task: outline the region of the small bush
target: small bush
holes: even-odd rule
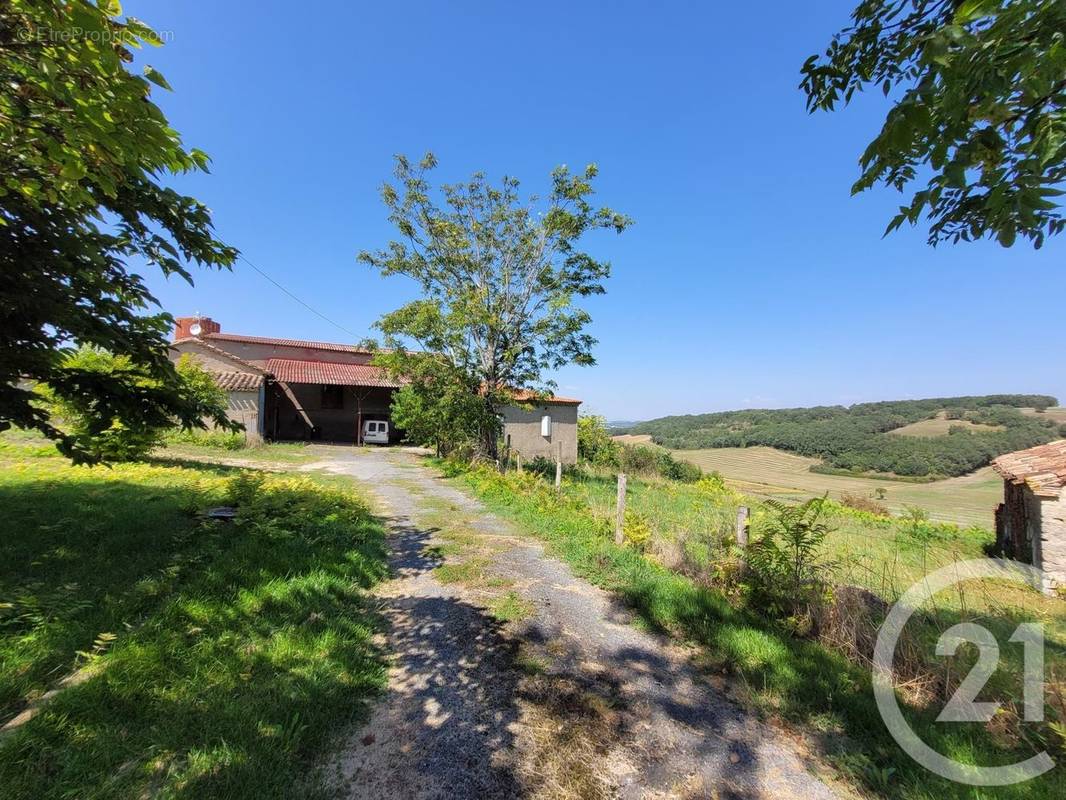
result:
[[[523,471],[537,475],[554,482],[556,468],[556,462],[548,458],[542,456],[538,456],[523,464]],[[563,465],[563,474],[569,476],[581,474],[582,470],[578,465]]]
[[[667,479],[691,483],[698,481],[703,474],[699,467],[689,462],[677,459],[668,451],[640,445],[620,445],[618,452],[618,468],[628,474],[661,476]]]
[[[165,444],[186,444],[227,451],[235,451],[245,449],[248,445],[245,434],[216,430],[209,431],[175,431],[168,434],[165,438]]]
[[[676,459],[667,451],[663,451],[659,454],[658,471],[661,476],[671,480],[676,480],[687,483],[696,483],[702,476],[702,470],[696,465],[687,461]]]
[[[937,539],[945,538],[944,526],[930,521],[928,511],[917,506],[907,506],[902,516],[904,521],[904,535],[914,543],[924,544]]]
[[[623,536],[625,541],[639,550],[644,551],[652,537],[652,525],[646,516],[632,509],[626,509],[623,527]]]
[[[578,453],[580,458],[598,466],[611,467],[617,467],[619,462],[619,446],[612,438],[607,428],[605,419],[601,416],[588,415],[579,417],[578,422]]]
[[[826,506],[826,497],[813,499],[799,505],[790,505],[769,499],[766,504],[770,513],[762,532],[748,547],[748,561],[751,572],[751,597],[755,607],[764,609],[777,616],[785,617],[798,634],[809,632],[815,613],[829,596],[832,564],[824,559],[821,546],[831,529],[822,519]]]
[[[881,516],[888,517],[890,513],[887,507],[873,499],[859,495],[847,493],[841,497],[841,503],[846,506],[853,509]]]
[[[658,456],[655,450],[649,447],[639,445],[635,446],[625,445],[621,446],[619,468],[628,474],[658,474]]]

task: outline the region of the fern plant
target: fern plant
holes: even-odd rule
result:
[[[835,564],[824,557],[822,545],[832,529],[823,519],[827,497],[812,499],[800,505],[790,505],[771,499],[765,503],[771,513],[762,530],[749,547],[747,555],[752,598],[756,604],[780,616],[786,617],[799,627],[809,626],[812,609],[825,600],[828,593],[830,576]]]

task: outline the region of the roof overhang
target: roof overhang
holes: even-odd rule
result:
[[[1003,455],[993,460],[992,467],[1005,480],[1018,485],[1024,484],[1038,495],[1049,497],[1058,497],[1066,482],[1066,440],[1060,440],[1051,443]]]
[[[398,381],[389,377],[383,368],[366,364],[350,364],[331,362],[273,358],[266,361],[266,368],[276,379],[287,383],[352,386],[395,389],[401,386]]]

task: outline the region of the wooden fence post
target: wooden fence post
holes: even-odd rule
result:
[[[627,478],[624,473],[619,473],[617,477],[616,513],[615,528],[615,543],[619,545],[624,544],[624,528]]]
[[[738,547],[742,550],[746,550],[748,545],[748,534],[749,508],[745,506],[741,506],[737,509],[736,522],[736,542]]]
[[[522,473],[522,460],[520,452],[516,452],[516,470],[518,473]]]
[[[555,484],[556,491],[561,491],[562,469],[562,464],[561,460],[556,460]]]

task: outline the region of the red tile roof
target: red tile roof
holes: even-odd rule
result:
[[[199,338],[205,339],[253,343],[313,349],[336,352],[363,353],[370,353],[374,351],[355,345],[279,338],[223,333],[208,333]]]
[[[539,396],[533,391],[526,389],[519,389],[512,392],[512,397],[516,402],[527,403],[535,403],[566,404],[577,405],[581,404],[581,400],[551,395],[543,396]]]
[[[264,383],[264,376],[258,373],[236,372],[217,372],[212,374],[216,384],[222,389],[228,391],[255,391]]]
[[[1066,483],[1066,439],[997,457],[992,463],[993,468],[1005,479],[1017,484],[1025,483],[1034,493],[1041,495],[1056,496]]]
[[[269,359],[266,364],[267,368],[281,382],[397,388],[401,385],[387,376],[382,368],[370,365],[359,365],[314,361],[283,359]]]

